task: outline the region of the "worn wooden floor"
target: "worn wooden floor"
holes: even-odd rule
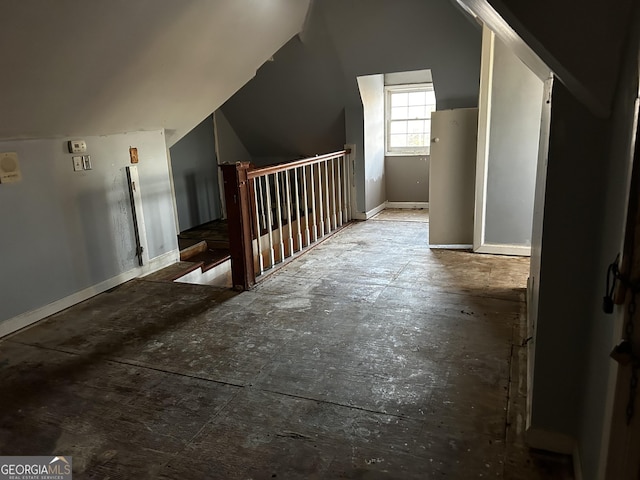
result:
[[[72,455],[76,479],[374,479],[491,478],[526,479],[571,478],[568,466],[527,450],[522,442],[524,379],[521,327],[528,260],[451,251],[430,251],[426,245],[428,224],[387,212],[380,218],[350,226],[264,280],[255,290],[239,294],[204,286],[137,280],[76,306],[0,343],[0,455]]]

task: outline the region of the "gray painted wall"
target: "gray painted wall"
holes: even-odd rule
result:
[[[220,108],[214,113],[215,119],[216,136],[218,157],[218,164],[227,163],[231,163],[251,161],[251,156],[241,141],[233,128]]]
[[[533,238],[532,251],[539,252],[539,261],[532,261],[531,276],[538,279],[533,295],[538,309],[535,343],[536,360],[533,386],[532,427],[562,433],[578,441],[585,479],[596,480],[601,462],[601,449],[606,438],[602,436],[606,418],[606,405],[612,390],[612,363],[608,355],[617,338],[614,332],[620,332],[620,316],[609,317],[601,312],[601,304],[607,266],[620,251],[626,206],[625,187],[628,183],[628,146],[632,120],[633,100],[637,92],[637,57],[629,59],[629,72],[625,76],[615,116],[610,120],[597,119],[574,98],[560,82],[554,83],[551,131],[547,177],[544,199],[544,217]]]
[[[14,151],[18,153],[23,177],[20,183],[0,185],[0,222],[3,226],[0,241],[2,260],[0,322],[45,305],[137,268],[133,227],[125,168],[129,163],[129,146],[138,147],[140,162],[138,166],[150,259],[177,249],[176,232],[165,139],[162,130],[96,137],[84,137],[93,165],[92,171],[73,172],[71,156],[66,149],[66,139],[54,139],[1,142],[0,152]]]
[[[213,115],[210,115],[171,148],[170,153],[179,226],[180,231],[184,231],[190,228],[221,218],[221,202],[220,198],[214,129]]]
[[[332,44],[327,38],[322,23],[315,22],[310,25],[306,45],[296,36],[274,55],[274,62],[268,62],[259,69],[255,78],[246,85],[222,106],[222,110],[253,158],[266,157],[282,157],[301,158],[343,149],[345,138],[343,80]]]
[[[265,64],[253,79],[223,106],[223,110],[252,156],[322,153],[342,148],[344,142],[356,144],[356,165],[357,207],[360,212],[380,201],[380,188],[365,190],[363,111],[356,78],[365,75],[426,69],[431,69],[439,109],[475,107],[478,101],[481,36],[480,27],[469,19],[448,0],[399,0],[392,2],[381,0],[317,0],[313,6],[303,41],[293,40],[274,56],[275,61]]]
[[[491,110],[489,122],[489,143],[487,163],[486,205],[485,216],[485,243],[525,246],[531,245],[531,237],[533,217],[533,208],[541,112],[543,97],[543,82],[522,63],[497,37],[495,43],[491,100]]]
[[[390,202],[429,202],[429,156],[387,156],[385,159],[385,173],[387,200]]]
[[[531,276],[538,279],[537,317],[535,337],[535,362],[531,424],[533,428],[560,433],[577,440],[582,423],[597,425],[605,411],[599,410],[600,418],[583,419],[580,412],[584,404],[601,403],[606,391],[597,392],[587,389],[589,382],[606,383],[606,378],[586,380],[597,372],[588,372],[585,367],[591,345],[598,345],[599,357],[593,359],[601,373],[605,373],[609,363],[607,348],[612,348],[611,332],[598,338],[594,337],[594,329],[611,328],[611,321],[599,314],[606,270],[601,264],[605,257],[611,263],[619,247],[601,250],[602,242],[611,235],[619,238],[620,232],[604,230],[605,214],[603,200],[606,195],[606,179],[609,173],[622,180],[625,173],[619,170],[620,159],[606,163],[609,132],[607,122],[594,118],[588,110],[574,99],[560,82],[555,82],[553,94],[551,127],[544,210],[541,228],[533,239],[532,251],[540,251],[540,262],[533,262]],[[595,478],[592,471],[587,478]]]

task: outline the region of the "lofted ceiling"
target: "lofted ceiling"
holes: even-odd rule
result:
[[[301,30],[309,7],[309,0],[111,0],[107,1],[65,0],[46,2],[39,0],[3,0],[0,4],[0,43],[3,47],[0,81],[0,139],[31,138],[105,134],[166,128],[168,146],[172,145],[254,76],[257,69],[282,46]]]

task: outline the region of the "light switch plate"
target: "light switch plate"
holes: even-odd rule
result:
[[[92,170],[91,157],[88,155],[86,155],[82,157],[83,165],[83,169],[86,170]]]
[[[74,171],[82,171],[83,169],[83,160],[81,156],[74,156],[72,157],[73,163],[73,167]]]

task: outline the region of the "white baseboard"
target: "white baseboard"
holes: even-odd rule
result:
[[[145,266],[136,268],[123,273],[44,306],[16,316],[0,323],[0,338],[7,336],[74,305],[137,277],[151,273],[174,263],[179,259],[179,250],[173,250],[153,259]]]
[[[351,217],[357,220],[367,220],[371,218],[385,209],[386,205],[386,202],[381,204],[375,208],[367,212],[354,212]]]
[[[568,435],[556,432],[549,431],[533,427],[531,427],[525,431],[525,440],[528,445],[533,448],[566,455],[574,455],[576,449],[577,443],[574,438]]]
[[[161,255],[150,260],[148,264],[144,266],[140,267],[140,272],[138,276],[144,276],[155,272],[161,269],[180,261],[180,253],[179,249],[176,249]]]
[[[477,253],[481,253],[502,255],[521,256],[531,256],[531,247],[529,246],[512,245],[494,244],[484,244],[474,251]]]
[[[401,209],[429,209],[429,202],[394,202],[386,201],[386,208]]]
[[[463,249],[468,250],[473,248],[473,245],[469,244],[453,244],[435,245],[429,244],[428,247],[432,249],[447,249],[458,250]]]

